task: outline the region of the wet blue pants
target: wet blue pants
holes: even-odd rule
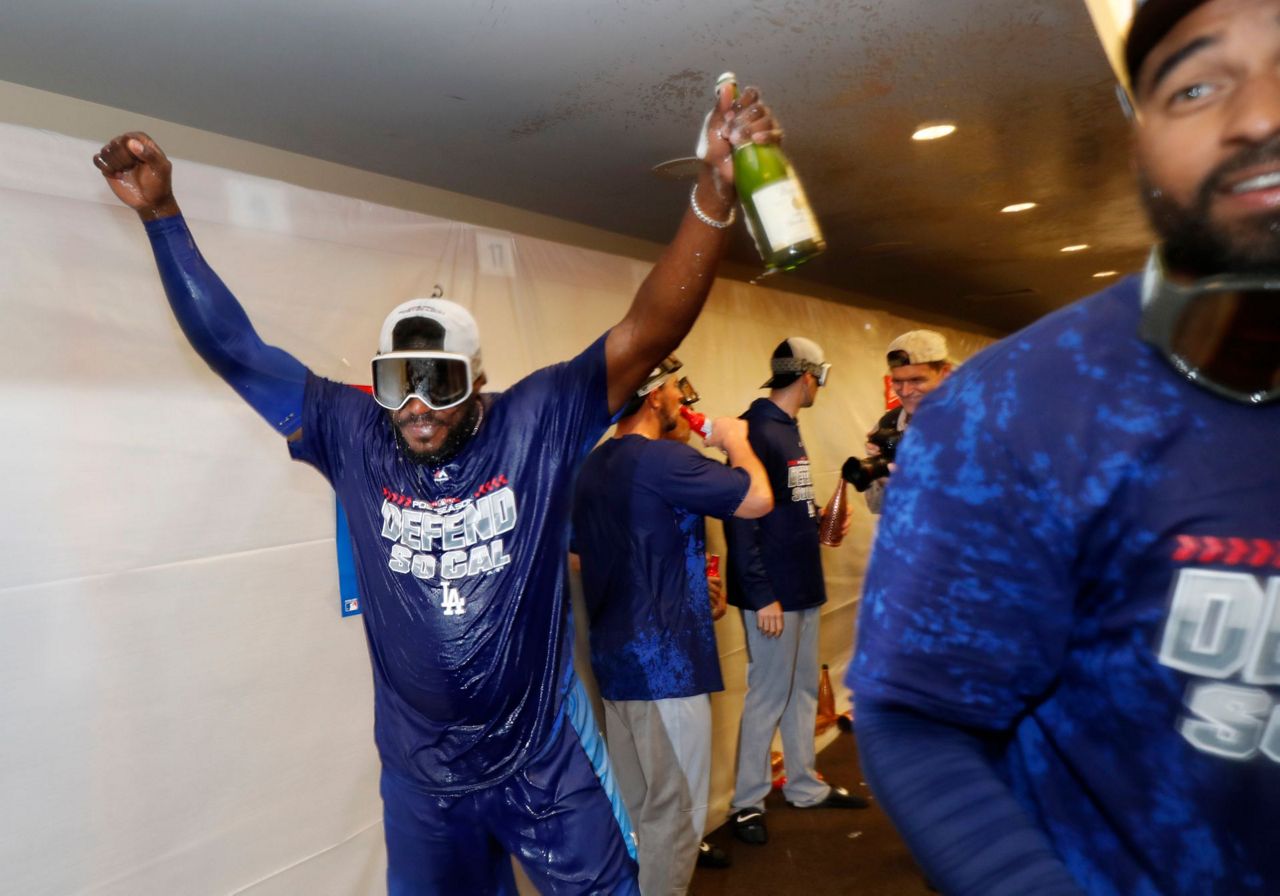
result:
[[[425,896],[439,894],[516,896],[516,889],[509,856],[515,855],[541,894],[639,894],[626,812],[619,814],[620,800],[610,798],[603,783],[599,756],[594,764],[587,752],[603,754],[603,747],[584,743],[567,717],[546,749],[524,769],[497,785],[460,796],[428,794],[384,768],[381,781],[387,851],[389,896]]]

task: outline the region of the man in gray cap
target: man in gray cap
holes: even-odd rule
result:
[[[873,513],[880,514],[885,486],[891,472],[897,444],[924,397],[939,386],[951,372],[953,365],[949,358],[945,336],[935,331],[922,329],[905,332],[890,343],[886,356],[892,390],[899,400],[898,405],[884,414],[867,436],[864,456],[883,460],[864,465],[851,458],[862,473],[854,473],[851,482],[863,490],[868,507]],[[846,472],[853,470],[846,461]]]
[[[815,503],[809,461],[796,419],[800,409],[812,406],[831,369],[819,344],[802,337],[790,337],[779,344],[772,355],[768,397],[757,399],[742,417],[748,421],[750,445],[766,469],[775,499],[774,510],[759,519],[730,519],[725,522],[728,557],[728,602],[742,610],[748,653],[747,691],[741,720],[735,789],[731,804],[731,821],[735,835],[746,843],[765,844],[764,800],[772,786],[770,750],[775,732],[781,731],[787,779],[783,795],[797,808],[866,808],[866,799],[823,782],[816,774],[814,738],[819,670],[817,654],[820,612],[826,600],[819,545],[819,513]]]
[[[1280,290],[1280,0],[1150,0],[1137,9],[1124,53],[1133,107],[1135,166],[1158,242],[1145,271],[1049,316],[971,359],[925,404],[903,442],[866,580],[849,683],[857,694],[859,754],[872,788],[930,877],[948,895],[1064,894],[1238,896],[1280,893],[1280,674]]]

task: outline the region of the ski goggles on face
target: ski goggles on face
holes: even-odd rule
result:
[[[686,407],[691,407],[700,400],[700,396],[690,382],[687,377],[683,377],[678,380],[676,385],[681,394],[680,403]]]
[[[471,395],[473,382],[470,359],[462,355],[436,351],[396,351],[375,356],[372,361],[373,392],[376,401],[383,407],[392,411],[400,410],[411,398],[419,398],[432,410],[443,410],[459,405]]]
[[[1173,367],[1190,381],[1218,395],[1247,404],[1261,404],[1280,398],[1280,275],[1226,275],[1208,278],[1184,285],[1169,280],[1159,255],[1153,253],[1144,278],[1140,337],[1160,350]]]

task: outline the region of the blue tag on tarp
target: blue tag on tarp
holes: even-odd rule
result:
[[[336,518],[336,542],[341,612],[343,617],[359,615],[361,611],[352,542],[346,512],[335,496]]]

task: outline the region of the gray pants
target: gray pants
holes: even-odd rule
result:
[[[639,883],[642,896],[684,896],[691,881],[706,820],[710,777],[711,715],[709,695],[648,701],[603,701],[608,752],[619,790],[634,827],[638,843]]]
[[[742,610],[748,654],[747,690],[740,726],[735,787],[731,807],[734,811],[750,808],[763,810],[764,799],[771,790],[770,750],[775,732],[780,728],[787,781],[783,791],[787,800],[798,806],[812,806],[825,800],[831,788],[816,777],[814,744],[819,666],[817,656],[820,606],[804,610],[784,612],[784,630],[778,638],[767,638],[758,631],[755,611]]]

